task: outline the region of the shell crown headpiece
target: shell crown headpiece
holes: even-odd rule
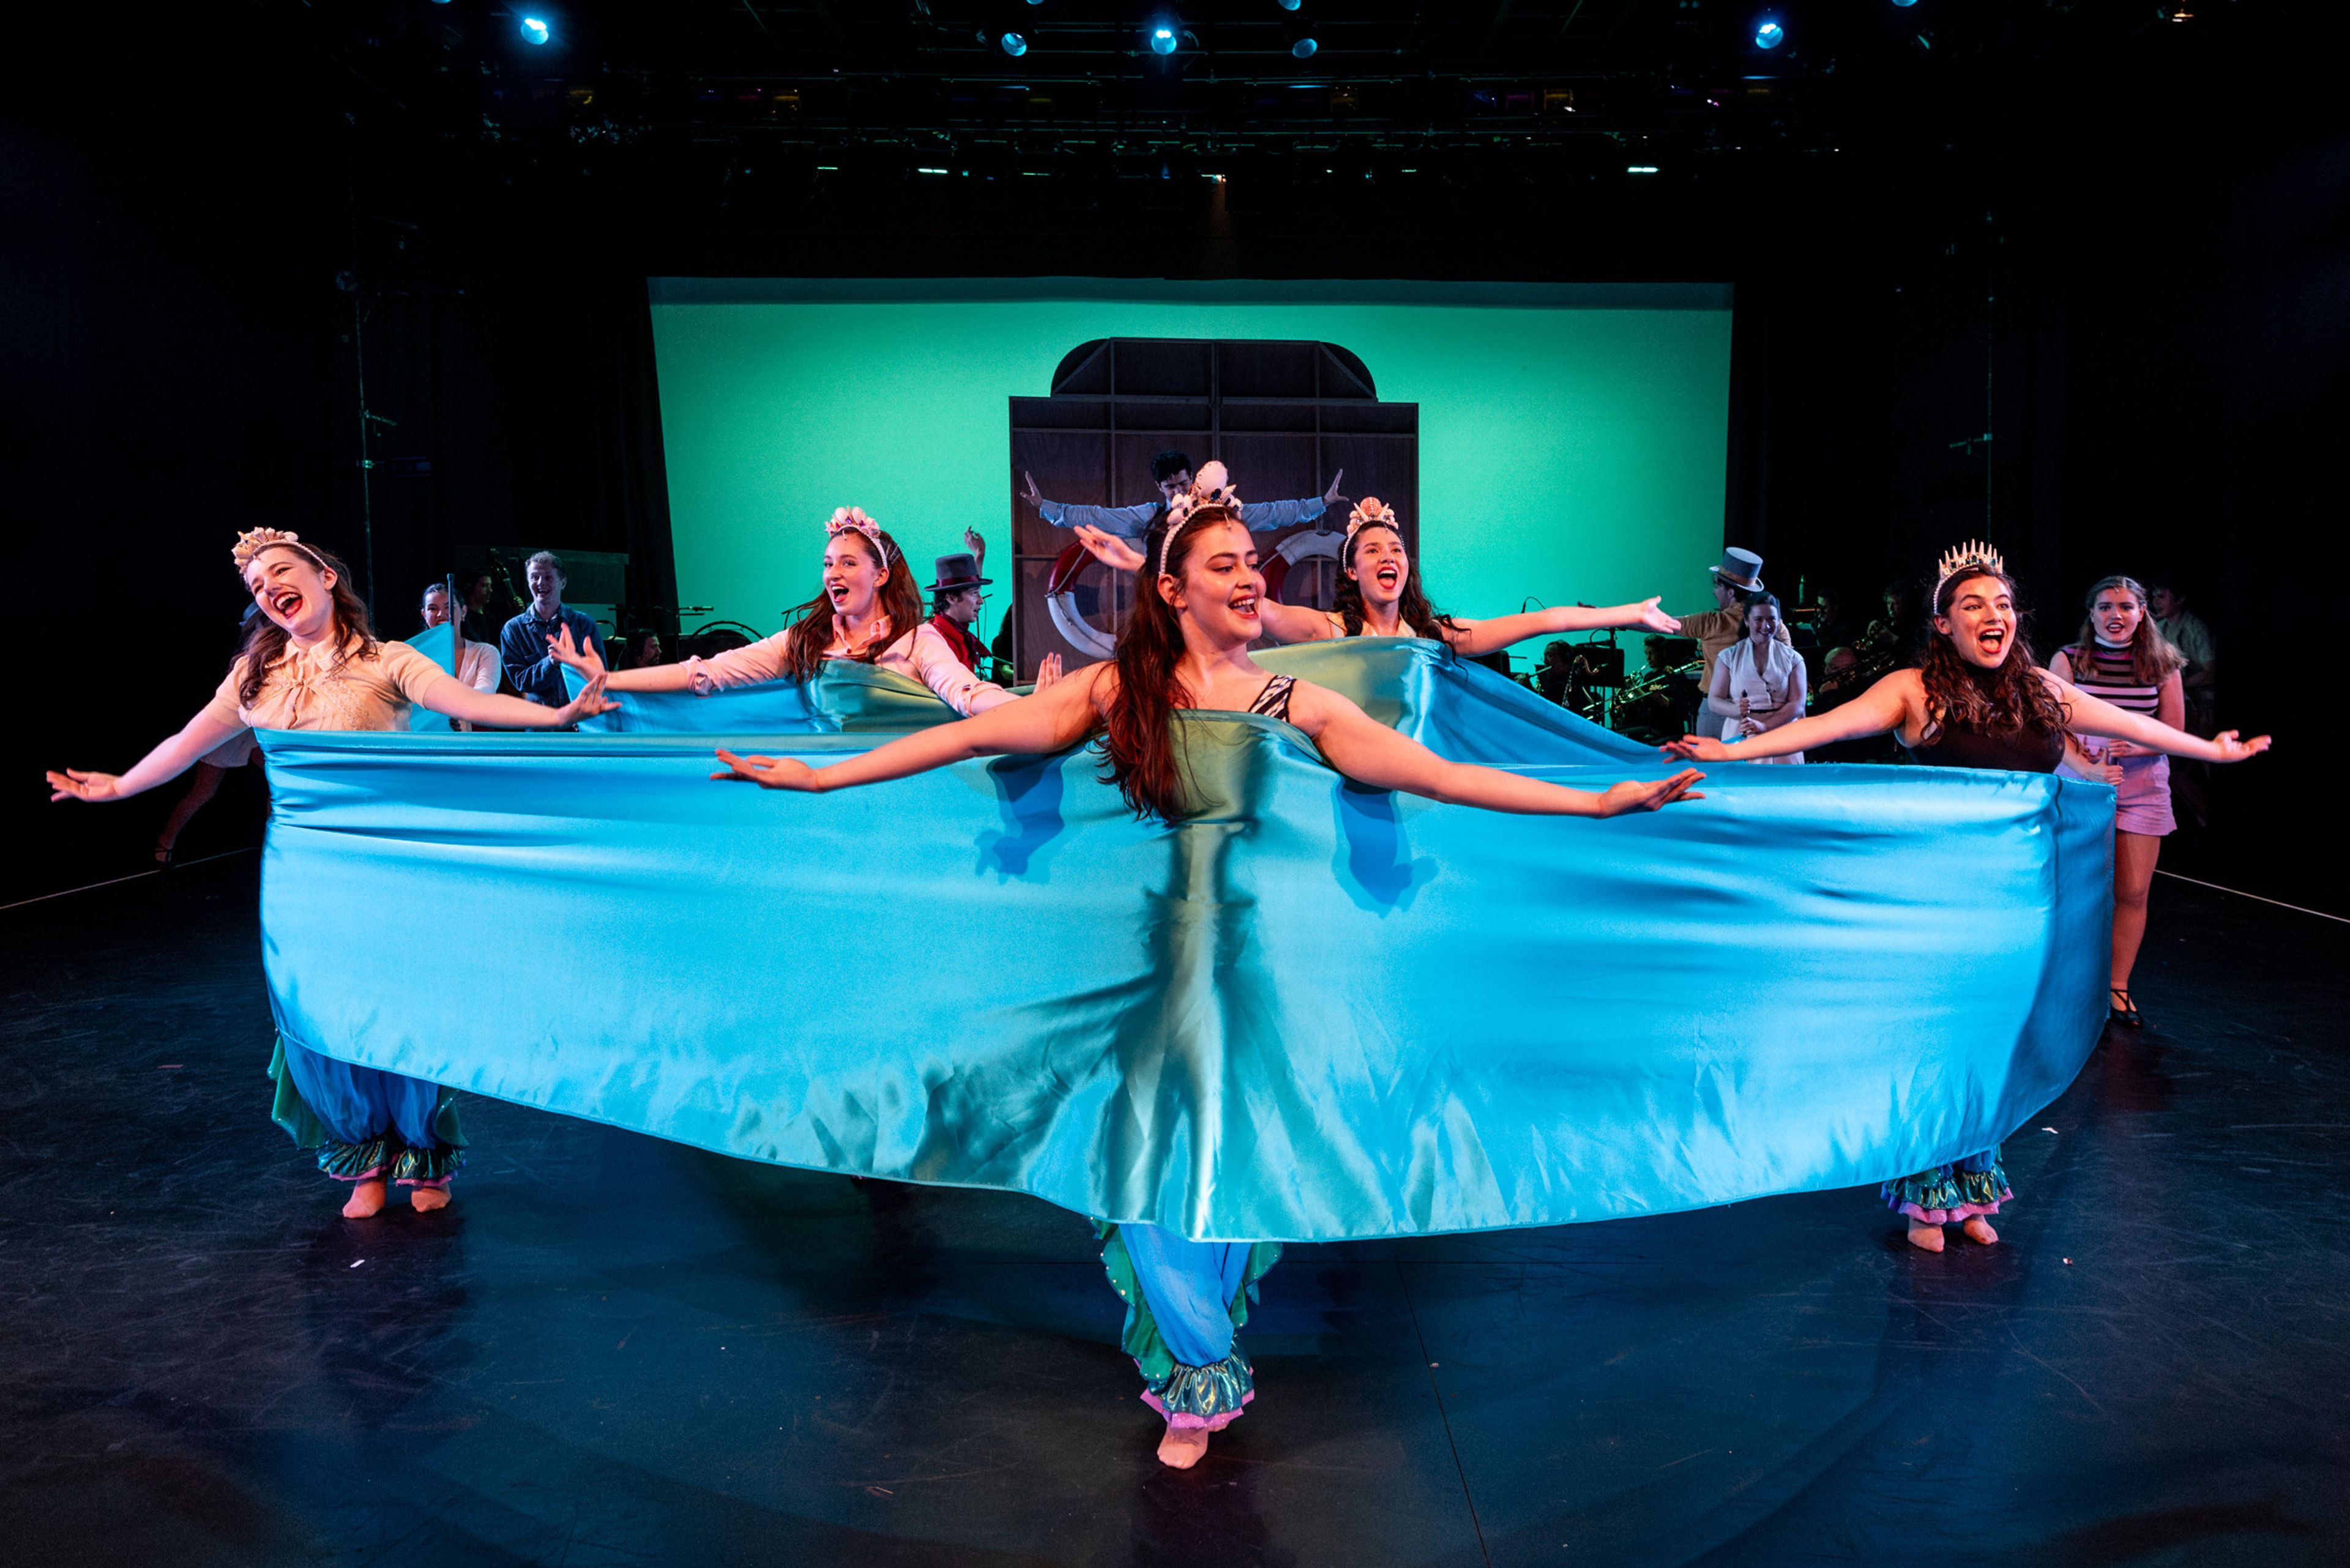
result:
[[[1346,526],[1342,555],[1350,548],[1357,534],[1366,526],[1379,525],[1401,532],[1393,506],[1374,496],[1367,496],[1351,509]]]
[[[1938,564],[1938,576],[1931,602],[1938,602],[1942,589],[1957,575],[1981,570],[2006,576],[2002,556],[1995,548],[1981,541],[1970,541],[1945,553]]]
[[[1158,564],[1159,575],[1165,575],[1172,542],[1201,511],[1221,510],[1237,517],[1242,502],[1222,462],[1213,459],[1196,471],[1191,487],[1169,502],[1166,526]]]
[[[871,544],[885,570],[890,559],[890,550],[883,539],[879,524],[858,507],[838,507],[826,524],[828,540],[848,531],[858,533]]]
[[[281,545],[292,547],[323,570],[325,565],[316,550],[301,542],[297,534],[268,527],[262,527],[240,533],[231,553],[240,576],[259,554],[270,547]]]

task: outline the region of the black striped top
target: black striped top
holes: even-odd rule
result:
[[[2095,643],[2087,647],[2069,647],[2065,650],[2074,686],[2116,707],[2149,717],[2158,717],[2159,681],[2150,685],[2137,679],[2128,649],[2110,649]]]
[[[1272,717],[1284,722],[1288,722],[1291,693],[1295,684],[1295,678],[1287,675],[1275,675],[1270,679],[1248,710],[1253,714]]]

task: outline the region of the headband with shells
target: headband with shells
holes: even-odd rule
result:
[[[240,533],[231,553],[236,568],[241,576],[259,554],[270,547],[283,545],[293,549],[303,556],[322,570],[326,569],[324,561],[313,548],[301,543],[296,533],[266,527],[262,527]]]
[[[1178,535],[1202,512],[1215,511],[1237,518],[1242,503],[1222,462],[1213,459],[1197,470],[1191,488],[1170,500],[1158,566],[1159,574],[1165,576],[1171,545]]]
[[[1941,590],[1955,576],[1964,574],[1985,571],[2006,576],[2003,561],[2000,553],[1987,544],[1980,541],[1970,541],[1945,553],[1938,565],[1938,577],[1930,603],[1939,604]]]
[[[1400,527],[1393,507],[1374,496],[1366,497],[1350,510],[1345,531],[1345,540],[1342,545],[1342,557],[1351,547],[1357,534],[1365,527],[1374,525],[1384,526],[1400,533]]]
[[[839,507],[826,524],[828,539],[847,532],[858,533],[870,543],[886,573],[889,560],[889,551],[882,537],[879,524],[858,507]]]

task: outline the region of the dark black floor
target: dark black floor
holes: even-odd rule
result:
[[[774,1170],[493,1103],[467,1103],[475,1156],[450,1212],[352,1223],[265,1117],[267,1023],[248,856],[0,914],[7,1005],[0,1033],[0,1562],[49,1564],[895,1563],[2338,1563],[2350,1559],[2350,1257],[2343,1244],[2350,1079],[2340,1021],[2350,927],[2162,882],[2139,994],[2158,1025],[2140,1040],[2107,1040],[2075,1087],[2008,1146],[2019,1199],[1998,1248],[1914,1253],[1867,1192],[1814,1194],[1664,1219],[1416,1242],[1292,1249],[1248,1334],[1262,1395],[1198,1472],[1163,1472],[1084,1222],[1032,1200]]]

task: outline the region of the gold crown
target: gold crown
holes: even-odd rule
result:
[[[1984,542],[1970,541],[1945,553],[1939,563],[1936,593],[1938,598],[1940,587],[1955,575],[1964,571],[1985,570],[2005,576],[2003,560],[1999,552]]]
[[[307,546],[302,545],[296,533],[266,527],[261,527],[240,534],[233,549],[233,559],[237,569],[241,574],[260,552],[274,545],[294,545],[307,556],[314,555]]]

